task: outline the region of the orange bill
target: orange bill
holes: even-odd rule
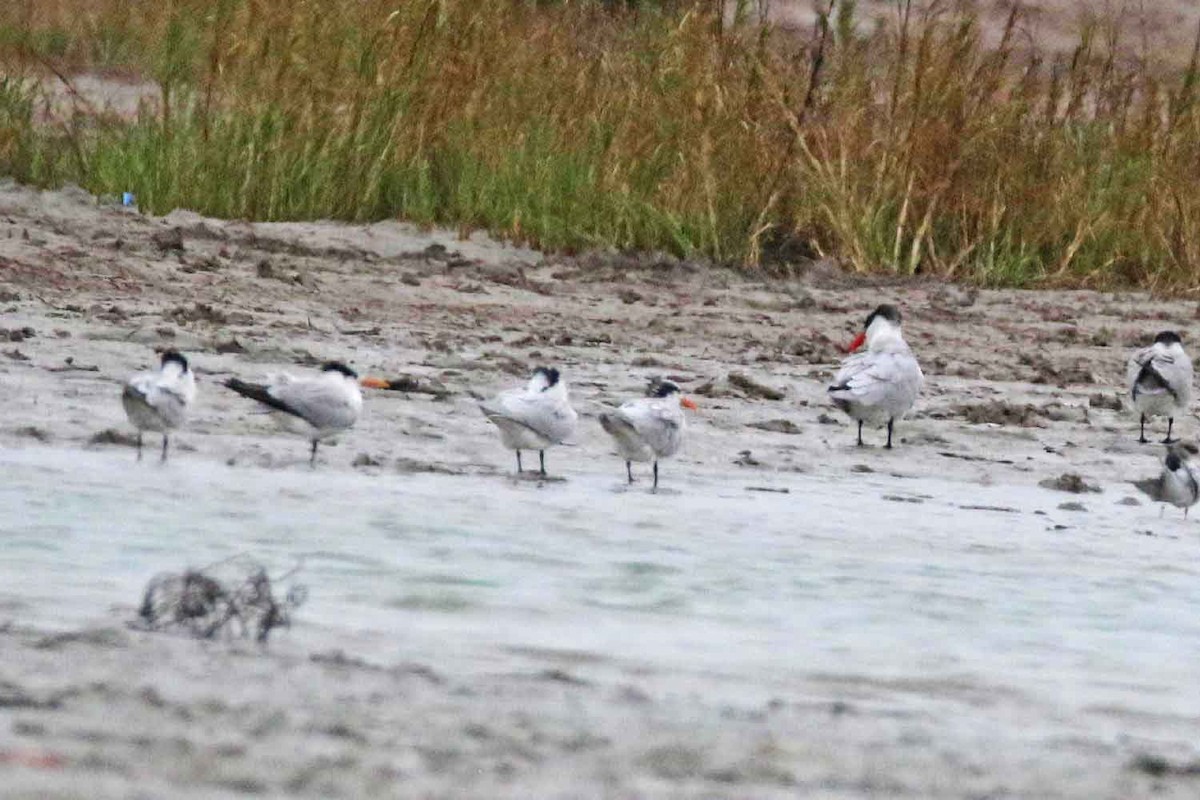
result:
[[[683,407],[694,411],[698,409],[697,404],[692,399],[687,397],[683,397],[680,401],[680,405]]]
[[[360,385],[366,388],[381,389],[386,389],[390,388],[390,382],[382,378],[371,376],[364,376],[360,381]]]

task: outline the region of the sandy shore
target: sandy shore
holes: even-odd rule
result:
[[[201,384],[194,422],[176,438],[175,461],[239,475],[307,470],[305,443],[279,434],[218,382],[342,359],[363,373],[414,376],[423,391],[371,393],[357,429],[323,451],[319,471],[340,481],[431,479],[468,505],[475,486],[506,484],[513,463],[475,407],[476,399],[517,383],[538,363],[562,368],[581,416],[580,445],[548,452],[549,469],[576,487],[621,478],[623,470],[595,419],[601,407],[638,394],[650,376],[670,376],[701,402],[684,455],[663,465],[664,494],[652,499],[689,514],[689,491],[837,493],[870,480],[872,503],[914,515],[944,500],[949,534],[1003,511],[1004,490],[1030,504],[1021,524],[1036,538],[1101,536],[1118,550],[1157,540],[1192,573],[1199,530],[1138,500],[1130,481],[1155,474],[1161,448],[1136,444],[1136,420],[1122,404],[1121,378],[1128,351],[1168,327],[1199,343],[1196,302],[1083,292],[996,292],[921,283],[864,282],[819,265],[790,282],[767,281],[654,257],[558,257],[404,225],[256,224],[210,220],[180,211],[161,220],[102,203],[79,191],[43,192],[0,186],[0,371],[5,407],[0,443],[11,452],[88,452],[105,465],[133,454],[105,431],[127,432],[117,382],[156,361],[155,348],[175,347],[190,355]],[[589,675],[568,653],[551,653],[533,667],[497,670],[462,657],[439,664],[436,643],[419,648],[419,661],[364,659],[350,649],[311,649],[313,638],[284,636],[263,653],[250,645],[194,642],[125,630],[136,596],[115,596],[81,624],[31,612],[20,589],[0,587],[0,779],[11,797],[309,796],[516,797],[1191,797],[1196,792],[1200,711],[1124,716],[1092,739],[1086,718],[1054,745],[1023,737],[1025,709],[976,691],[933,691],[940,712],[909,726],[903,709],[915,679],[844,686],[827,673],[755,695],[747,679],[732,703],[715,692],[681,690],[666,668],[643,680],[618,671]],[[897,426],[898,449],[883,451],[883,431],[867,431],[868,449],[853,448],[854,428],[824,402],[824,384],[866,312],[885,299],[904,308],[906,335],[921,359],[929,382],[914,418]],[[1188,690],[1174,681],[1200,675],[1193,663],[1159,677],[1154,690],[1166,699]],[[1038,486],[1073,472],[1102,491],[1075,496]],[[1200,644],[1194,621],[1162,631],[1181,646]],[[22,563],[9,556],[0,574],[19,575]],[[1176,422],[1184,437],[1196,435],[1193,417]],[[802,526],[805,506],[779,507]],[[877,513],[862,525],[890,524]]]

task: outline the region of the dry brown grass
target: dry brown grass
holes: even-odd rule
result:
[[[216,215],[271,219],[321,216],[361,220],[400,215],[420,221],[482,227],[543,246],[572,249],[599,246],[650,248],[753,265],[817,253],[838,256],[858,270],[929,274],[992,284],[1136,285],[1191,291],[1200,267],[1200,120],[1195,51],[1180,67],[1139,52],[1115,17],[1091,21],[1065,53],[1031,45],[1019,8],[989,34],[971,3],[935,3],[921,10],[904,6],[882,26],[860,25],[846,5],[802,40],[713,16],[711,1],[679,13],[615,13],[596,4],[538,4],[513,0],[179,0],[161,5],[120,0],[42,0],[26,16],[0,9],[9,64],[128,67],[160,83],[163,104],[134,125],[79,120],[60,128],[31,126],[16,84],[0,92],[0,169],[42,184],[72,178],[98,191],[132,190],[154,211],[183,205]],[[100,41],[121,58],[100,58]]]

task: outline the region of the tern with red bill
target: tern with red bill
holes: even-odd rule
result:
[[[686,427],[683,409],[696,410],[696,404],[689,398],[683,396],[679,387],[670,381],[654,381],[651,386],[651,396],[627,401],[618,408],[600,415],[601,426],[613,438],[619,453],[625,461],[629,484],[633,483],[632,462],[653,462],[653,488],[658,489],[658,461],[675,455],[681,447]]]
[[[864,422],[874,425],[886,424],[888,435],[886,447],[891,448],[895,420],[902,417],[912,408],[923,385],[924,377],[917,360],[902,336],[900,310],[889,304],[882,304],[867,317],[863,330],[847,348],[852,354],[865,344],[867,351],[852,355],[843,361],[839,371],[827,391],[834,405],[858,422],[858,445],[863,446],[862,431]]]
[[[357,374],[342,362],[327,362],[317,375],[298,377],[287,374],[274,375],[266,384],[253,384],[232,377],[223,385],[239,394],[260,403],[284,427],[301,433],[311,441],[310,465],[315,465],[319,442],[330,438],[352,427],[356,422],[362,409],[363,401]],[[373,386],[375,378],[362,381],[364,385]]]
[[[557,368],[537,367],[524,388],[507,391],[490,400],[480,404],[481,412],[499,429],[504,446],[516,452],[518,475],[523,472],[521,450],[535,450],[539,452],[540,474],[545,475],[545,450],[554,445],[565,444],[574,436],[577,423],[577,414],[570,404],[566,385]]]
[[[1177,440],[1171,438],[1175,417],[1185,415],[1189,406],[1193,380],[1193,363],[1183,349],[1180,336],[1173,331],[1164,331],[1157,335],[1152,345],[1136,352],[1127,364],[1127,381],[1133,405],[1140,413],[1140,443],[1147,443],[1145,428],[1147,417],[1164,416],[1168,417],[1168,429],[1163,444],[1169,444]]]
[[[142,456],[143,431],[161,432],[163,437],[161,459],[167,461],[169,442],[169,432],[183,424],[196,394],[195,380],[186,358],[176,350],[168,350],[162,354],[159,370],[138,373],[130,378],[123,388],[122,402],[129,421],[138,429],[137,444],[139,461]]]

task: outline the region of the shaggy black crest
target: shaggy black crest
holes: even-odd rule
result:
[[[175,350],[167,350],[162,354],[161,361],[161,366],[165,367],[168,363],[173,362],[178,363],[184,372],[188,372],[189,366],[188,361],[182,354]]]
[[[1170,453],[1166,456],[1165,463],[1167,469],[1173,472],[1179,469],[1182,465],[1182,459],[1175,453]]]
[[[881,317],[898,326],[901,322],[901,314],[898,308],[890,304],[881,304],[867,317],[864,326],[864,330],[870,327],[876,317]]]
[[[1155,343],[1162,343],[1168,345],[1177,343],[1182,344],[1181,338],[1175,331],[1164,331],[1157,334],[1154,340]]]
[[[680,393],[681,389],[675,383],[668,381],[660,381],[654,388],[652,396],[659,398],[665,398],[671,395]]]
[[[540,374],[545,376],[548,385],[542,390],[544,391],[554,386],[559,382],[560,376],[559,372],[556,368],[539,366],[534,371],[534,375]]]
[[[357,379],[357,373],[341,362],[332,361],[324,364],[322,367],[322,372],[338,372],[347,377],[353,379]]]

